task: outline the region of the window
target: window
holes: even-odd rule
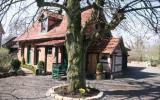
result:
[[[108,59],[107,55],[103,55],[101,58],[101,59],[106,60]]]
[[[62,19],[55,18],[51,17],[49,17],[48,20],[48,31],[59,25],[60,25],[60,24],[62,20]]]
[[[108,63],[108,56],[106,54],[102,54],[100,57],[100,59],[99,59],[101,63]]]
[[[21,56],[24,56],[24,47],[21,47]]]
[[[48,30],[48,18],[43,18],[41,21],[41,32],[47,32]]]
[[[47,50],[47,54],[52,54],[52,47],[48,47]]]

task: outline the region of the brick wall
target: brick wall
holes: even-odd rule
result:
[[[52,67],[53,63],[56,63],[55,51],[55,47],[52,47],[52,53],[51,54],[47,54],[47,56],[45,54],[45,47],[40,47],[36,48],[39,50],[35,51],[37,49],[33,46],[31,46],[31,64],[34,65],[35,65],[36,57],[35,53],[38,52],[39,54],[38,62],[39,61],[44,61],[45,63],[45,60],[47,60],[46,65],[46,70],[47,72],[51,72],[52,71]],[[24,48],[24,57],[26,64],[28,62],[27,59],[28,61],[27,57],[28,45],[25,45]],[[17,55],[19,60],[22,61],[22,59],[21,52],[22,48],[19,48]],[[59,63],[61,63],[61,53],[59,50],[58,57],[59,55],[58,62]],[[46,56],[48,58],[45,59]]]
[[[45,49],[46,48],[42,47],[37,48],[39,49],[39,60],[37,61],[45,61]]]

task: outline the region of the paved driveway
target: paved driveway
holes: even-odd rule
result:
[[[0,100],[50,100],[50,98],[45,96],[46,91],[53,86],[60,84],[63,84],[64,82],[51,79],[51,76],[37,76],[30,75],[26,76],[21,76],[4,78],[0,79]]]
[[[133,67],[129,67],[127,71],[126,72],[125,76],[121,77],[122,78],[117,78],[113,80],[103,80],[99,81],[95,80],[87,80],[87,83],[93,87],[99,88],[100,89],[104,91],[104,96],[102,100],[134,100],[160,100],[160,68],[148,67],[147,68],[139,65],[132,65],[134,64],[128,66],[135,66]],[[51,76],[36,76],[29,74],[30,75],[22,76],[3,78],[0,79],[0,100],[50,100],[50,97],[46,97],[45,94],[47,90],[53,86],[66,83],[64,82],[66,81],[59,81],[51,79]]]

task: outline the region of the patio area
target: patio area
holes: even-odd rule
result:
[[[146,99],[148,100],[155,99],[153,100],[160,99],[160,68],[158,67],[146,67],[136,64],[138,65],[133,64],[129,64],[129,66],[125,74],[125,75],[120,78],[117,78],[113,80],[98,80],[100,81],[94,80],[87,80],[87,84],[93,87],[95,87],[103,91],[104,91],[104,96],[100,99],[103,100],[130,100],[141,100]],[[26,76],[14,76],[0,79],[0,100],[51,100],[51,98],[50,97],[46,97],[45,95],[48,89],[54,86],[56,86],[60,84],[64,84],[67,82],[65,81],[59,81],[55,79],[52,79],[52,77],[48,75],[49,76],[35,76],[31,74],[26,74]]]

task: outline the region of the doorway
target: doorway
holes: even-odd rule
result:
[[[30,64],[31,64],[31,45],[29,45],[27,51],[27,63]]]

